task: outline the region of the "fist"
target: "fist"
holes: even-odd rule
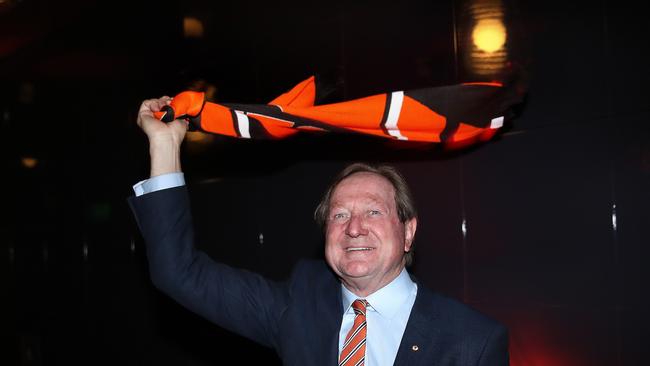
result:
[[[138,112],[137,124],[146,134],[150,142],[159,142],[163,141],[180,146],[183,140],[188,127],[188,121],[177,119],[165,124],[154,116],[163,109],[162,108],[171,104],[172,98],[164,96],[158,99],[151,99],[143,101]]]

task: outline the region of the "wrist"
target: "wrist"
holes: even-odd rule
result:
[[[165,149],[169,147],[179,147],[182,143],[182,136],[180,139],[172,133],[168,132],[164,132],[166,133],[161,133],[149,135],[148,137],[150,149]]]
[[[150,140],[150,149],[151,167],[150,176],[152,177],[169,173],[181,172],[180,153],[180,143],[173,141],[173,138],[169,137],[170,138],[159,138]]]

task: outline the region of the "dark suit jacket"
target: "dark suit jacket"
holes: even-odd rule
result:
[[[323,261],[303,261],[298,264],[287,282],[274,282],[254,273],[236,269],[215,261],[193,247],[194,235],[187,191],[184,186],[155,192],[129,200],[146,243],[151,275],[154,285],[189,309],[223,327],[276,350],[285,365],[337,365],[339,329],[343,315],[342,311],[340,282]],[[432,292],[420,284],[412,311],[395,360],[395,365],[508,365],[507,332],[503,326],[460,303]]]

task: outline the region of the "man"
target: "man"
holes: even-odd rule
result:
[[[279,283],[250,272],[235,269],[213,260],[195,249],[189,203],[180,168],[180,148],[187,126],[186,122],[178,120],[165,124],[153,118],[153,114],[171,101],[168,97],[144,101],[139,112],[138,123],[150,140],[151,178],[134,186],[137,197],[129,200],[146,242],[151,275],[154,284],[184,306],[223,327],[276,350],[285,365],[508,365],[507,332],[500,324],[459,303],[434,293],[413,281],[404,267],[411,258],[417,223],[416,212],[408,189],[401,175],[391,167],[354,164],[345,169],[333,183],[316,210],[315,217],[325,230],[325,263],[318,261],[303,261],[296,266],[289,280]]]

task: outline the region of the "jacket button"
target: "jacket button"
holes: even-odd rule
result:
[[[412,347],[412,351],[416,352],[417,351],[419,350],[419,346],[417,345],[413,345]]]

